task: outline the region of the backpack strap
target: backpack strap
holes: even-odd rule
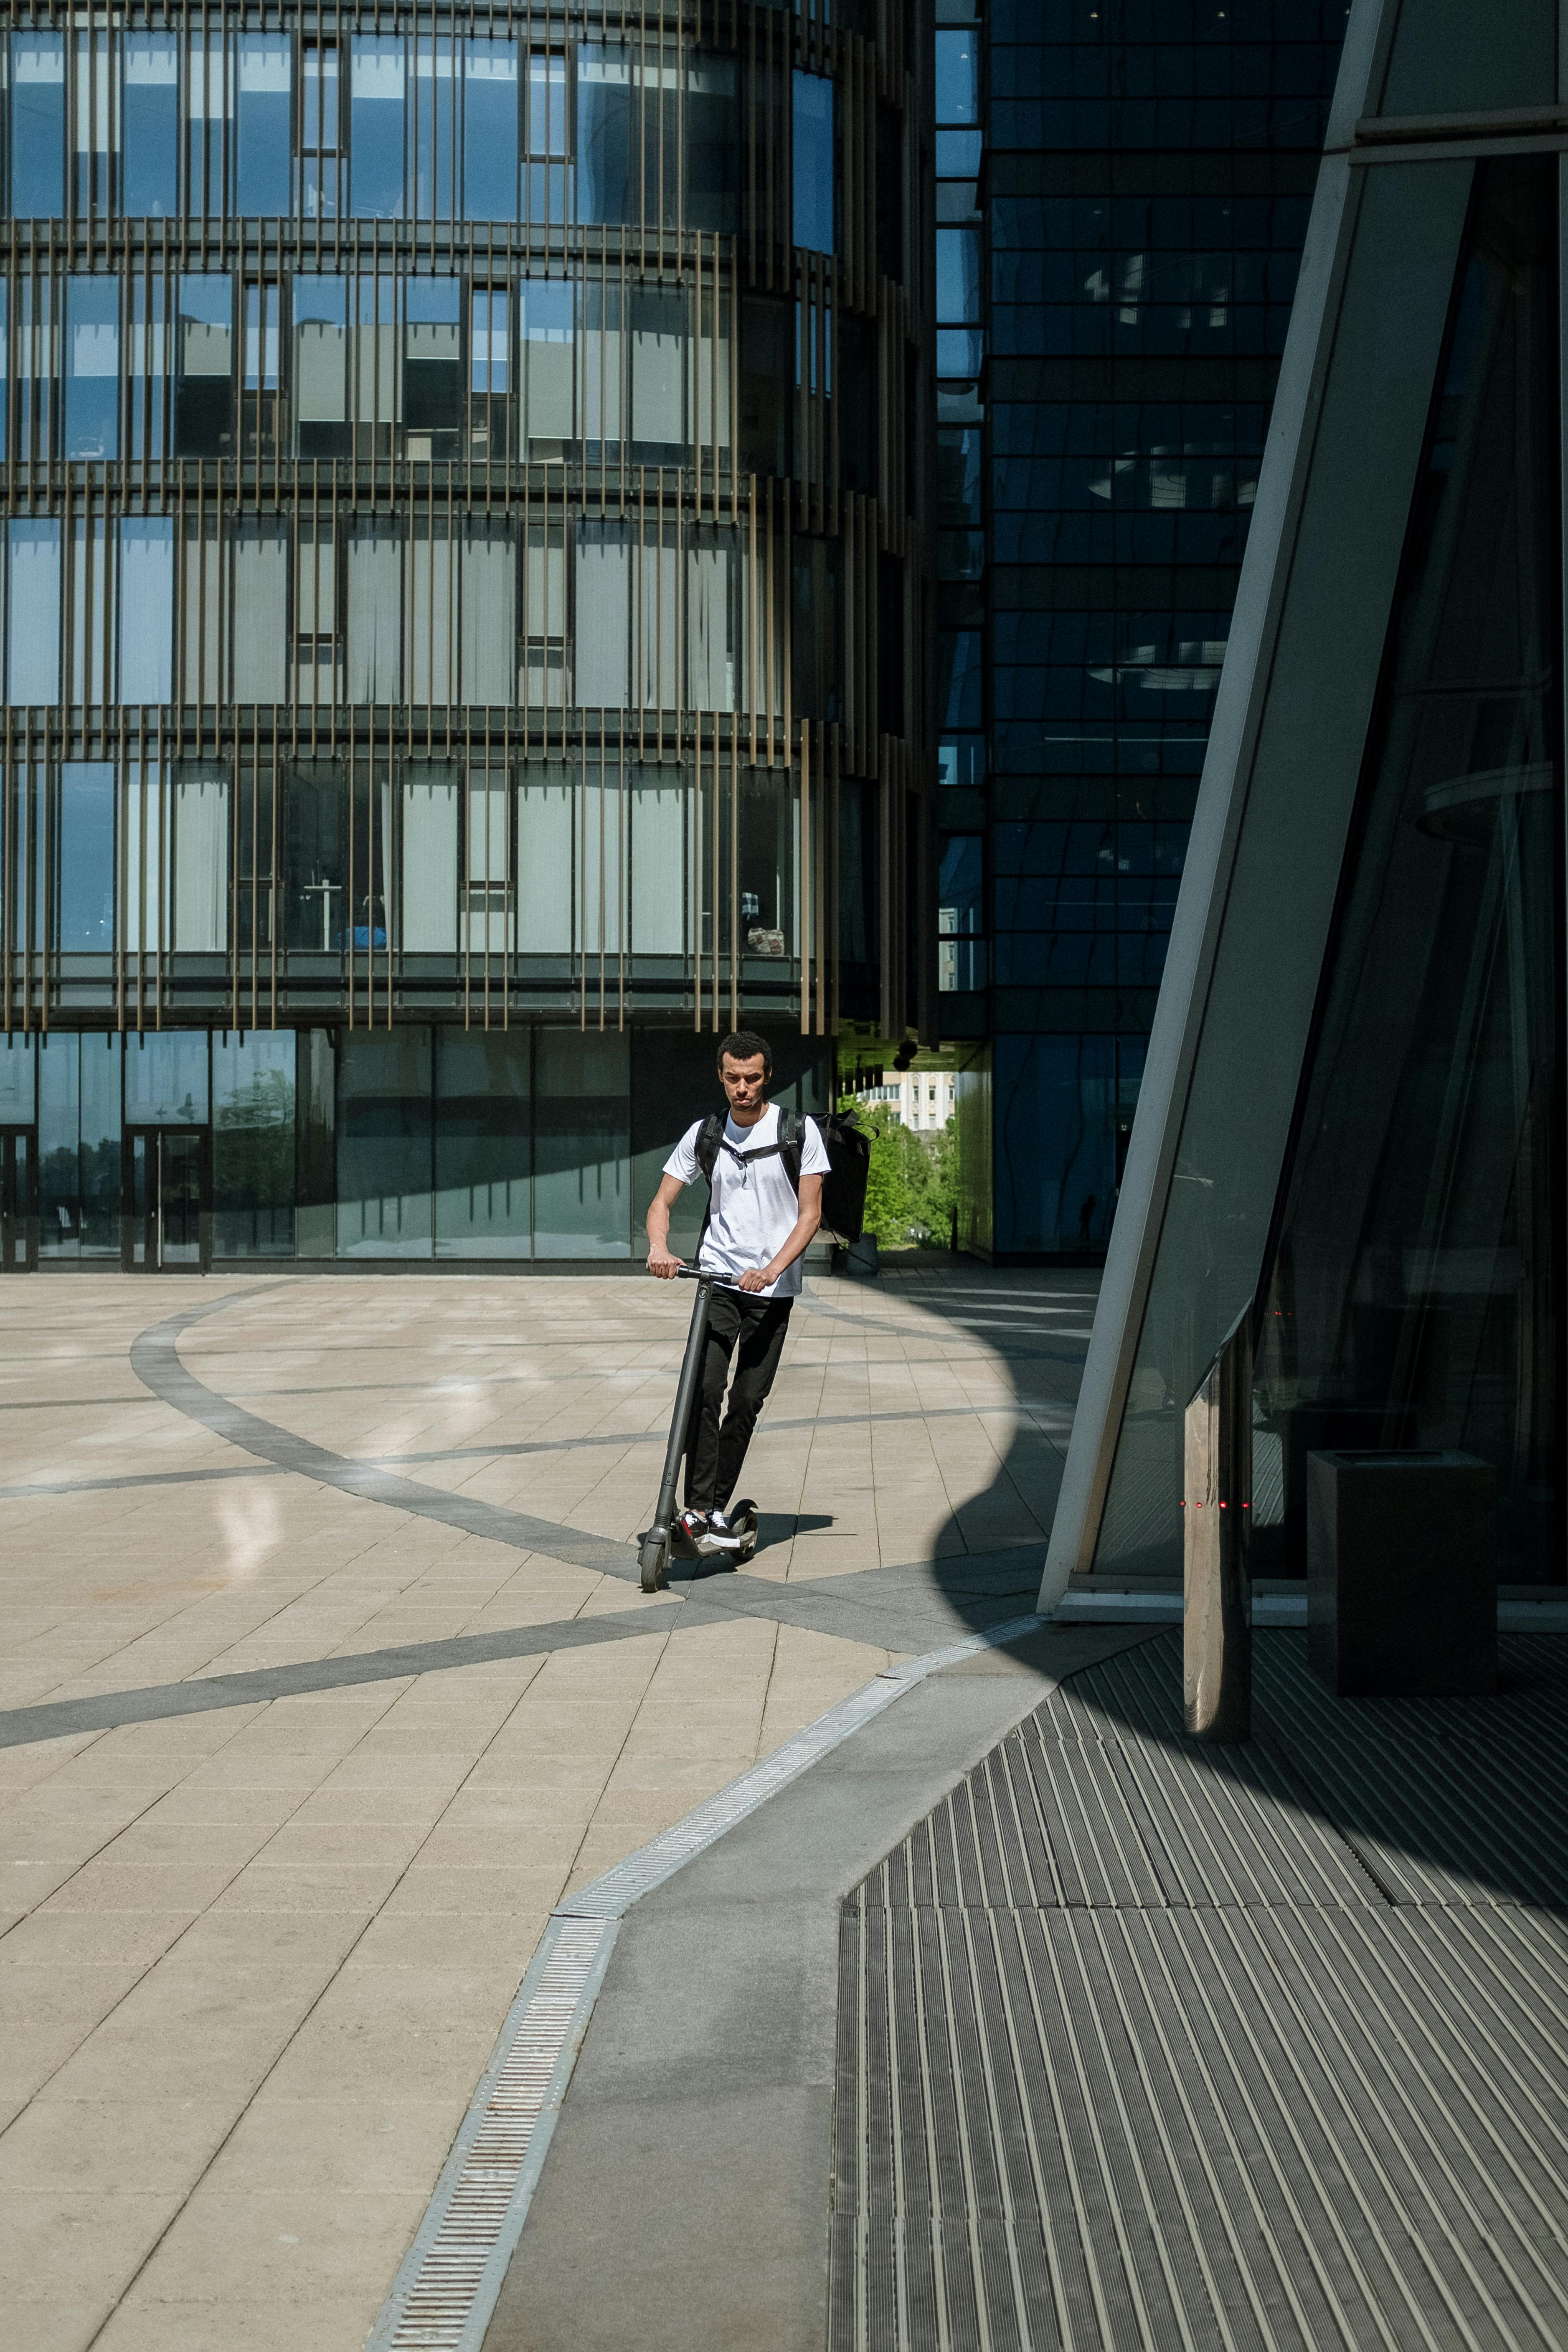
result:
[[[711,1183],[723,1136],[723,1121],[716,1115],[710,1115],[702,1123],[693,1148],[700,1170],[710,1186],[710,1199],[705,1211],[699,1236],[697,1254],[699,1257],[708,1234],[711,1217]]]
[[[780,1107],[777,1147],[784,1172],[798,1198],[800,1181],[804,1130],[800,1116],[793,1110]]]
[[[710,1186],[723,1137],[723,1121],[716,1115],[710,1115],[701,1124],[694,1147],[695,1154],[700,1169]]]

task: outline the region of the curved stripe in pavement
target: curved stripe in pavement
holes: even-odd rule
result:
[[[635,1549],[579,1530],[464,1495],[443,1492],[366,1463],[341,1456],[298,1434],[278,1427],[210,1389],[184,1366],[178,1352],[178,1338],[186,1329],[232,1304],[258,1295],[253,1290],[225,1296],[166,1318],[138,1335],[132,1344],[129,1361],[136,1377],[159,1401],[258,1459],[338,1490],[508,1546],[632,1581],[639,1577]]]

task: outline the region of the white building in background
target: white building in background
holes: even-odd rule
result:
[[[956,1111],[956,1074],[951,1070],[918,1069],[903,1073],[889,1073],[886,1083],[858,1089],[856,1100],[868,1106],[881,1105],[892,1106],[900,1123],[918,1132],[938,1133]]]

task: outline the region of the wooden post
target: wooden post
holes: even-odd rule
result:
[[[1252,1376],[1251,1304],[1230,1330],[1185,1412],[1184,1671],[1185,1730],[1193,1738],[1223,1742],[1246,1741],[1250,1736],[1250,1538]]]

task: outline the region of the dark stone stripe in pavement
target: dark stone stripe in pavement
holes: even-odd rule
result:
[[[183,1364],[176,1347],[181,1332],[233,1303],[228,1295],[167,1318],[137,1336],[129,1352],[132,1371],[160,1401],[259,1459],[342,1491],[504,1545],[635,1582],[639,1572],[634,1549],[471,1496],[442,1493],[369,1464],[352,1461],[265,1421],[206,1387]]]
[[[930,1563],[891,1566],[784,1584],[746,1573],[707,1576],[692,1588],[692,1599],[715,1612],[765,1619],[901,1654],[917,1654],[1019,1614],[1020,1602],[1034,1608],[1046,1551],[1041,1544]]]
[[[1019,1595],[1036,1593],[1043,1554],[1037,1546],[942,1565],[889,1568],[792,1587],[745,1575],[704,1575],[676,1592],[677,1609],[666,1601],[627,1611],[512,1628],[86,1696],[0,1712],[0,1748],[108,1730],[129,1725],[476,1665],[720,1622],[739,1616],[770,1620],[900,1653],[917,1653],[1016,1613]]]
[[[232,1707],[266,1704],[279,1699],[533,1655],[667,1631],[675,1614],[666,1604],[643,1609],[350,1654],[55,1702],[0,1713],[0,1748],[117,1728],[122,1726]]]
[[[249,1464],[232,1466],[213,1466],[183,1471],[171,1470],[68,1481],[35,1482],[0,1487],[0,1500],[67,1496],[98,1492],[184,1485],[280,1475],[280,1465]]]

